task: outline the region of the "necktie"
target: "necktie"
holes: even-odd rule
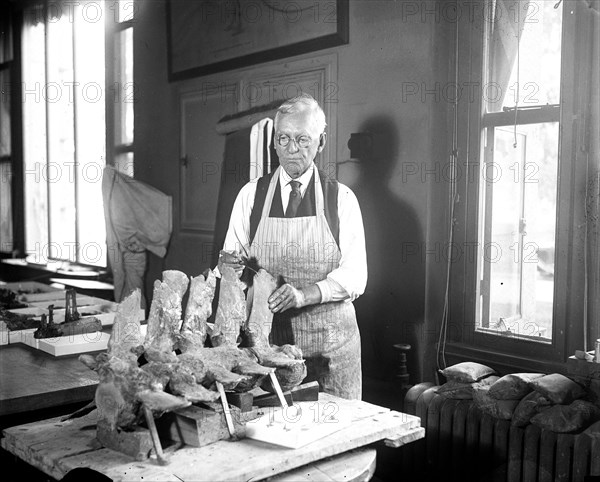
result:
[[[301,201],[301,196],[300,189],[301,183],[297,181],[293,180],[289,183],[292,189],[290,195],[287,208],[285,213],[285,217],[290,218],[296,217],[295,216]]]

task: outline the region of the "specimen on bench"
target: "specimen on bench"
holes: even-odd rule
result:
[[[231,266],[221,266],[218,304],[213,325],[209,323],[217,282],[215,272],[208,270],[190,281],[184,273],[174,270],[164,271],[162,281],[156,279],[145,337],[139,321],[140,293],[137,289],[118,305],[107,351],[97,356],[81,355],[80,360],[98,373],[100,379],[95,398],[99,418],[98,425],[99,440],[107,446],[115,447],[123,444],[124,431],[134,430],[145,418],[145,410],[150,410],[155,418],[189,405],[205,403],[209,406],[219,398],[218,383],[227,390],[245,392],[261,384],[274,372],[286,389],[299,384],[307,373],[299,350],[293,346],[271,347],[268,342],[272,319],[267,300],[275,285],[273,277],[261,269],[253,282],[254,295],[249,316],[244,284]],[[182,321],[182,301],[189,285],[189,293],[185,314]],[[137,457],[141,449],[137,446],[131,453]],[[246,339],[246,346],[238,345],[240,339]]]

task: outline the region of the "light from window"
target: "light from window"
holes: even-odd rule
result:
[[[97,61],[105,58],[104,37],[104,26],[102,21],[94,22],[76,21],[75,26],[75,61],[77,68],[77,80],[83,88],[79,90],[78,101],[75,106],[75,117],[81,121],[82,127],[77,128],[76,148],[78,165],[76,187],[77,185],[78,234],[79,248],[78,259],[88,264],[98,264],[104,266],[106,262],[105,243],[105,227],[101,185],[102,171],[105,164],[106,136],[104,83],[105,73],[104,61]]]
[[[116,54],[115,59],[115,77],[118,98],[116,100],[119,106],[115,113],[115,140],[117,145],[133,144],[134,100],[133,61],[133,28],[130,27],[118,32],[115,37],[115,50]]]
[[[106,267],[105,223],[102,213],[101,174],[105,164],[104,73],[104,30],[102,21],[92,21],[81,13],[80,6],[76,4],[73,15],[61,15],[46,22],[38,21],[43,15],[27,15],[23,36],[23,94],[26,221],[26,249],[36,262],[46,263],[50,258]]]
[[[48,259],[48,184],[45,180],[49,178],[47,161],[46,102],[42,92],[45,83],[45,23],[36,21],[42,17],[42,7],[34,7],[26,12],[25,18],[26,22],[22,39],[23,61],[22,65],[23,89],[22,95],[23,101],[24,137],[23,141],[24,153],[24,182],[26,241],[26,251],[35,263],[45,263]]]
[[[110,8],[114,13],[114,17],[118,23],[133,21],[134,17],[134,13],[136,6],[133,0],[118,0],[111,2]]]
[[[131,152],[124,152],[126,153],[117,154],[115,157],[115,168],[120,172],[129,176],[133,178],[134,176],[134,154]]]

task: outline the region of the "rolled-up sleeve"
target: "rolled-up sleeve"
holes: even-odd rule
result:
[[[250,217],[254,203],[257,183],[251,182],[243,186],[237,196],[232,209],[230,220],[223,246],[223,249],[227,251],[235,251],[246,256],[249,256],[250,232]]]
[[[360,207],[354,193],[345,185],[339,183],[338,204],[338,214],[340,223],[339,242],[341,257],[339,266],[328,274],[327,278],[317,283],[321,291],[323,302],[343,300],[352,301],[364,293],[368,276],[364,229]]]

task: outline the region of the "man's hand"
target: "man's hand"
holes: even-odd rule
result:
[[[270,310],[274,313],[283,312],[291,308],[300,308],[305,305],[305,297],[302,291],[286,283],[272,293],[268,300]]]
[[[243,260],[241,256],[237,252],[233,251],[227,251],[221,250],[219,256],[218,263],[219,271],[222,266],[227,266],[233,268],[236,273],[237,277],[240,278],[242,274],[244,267]]]

